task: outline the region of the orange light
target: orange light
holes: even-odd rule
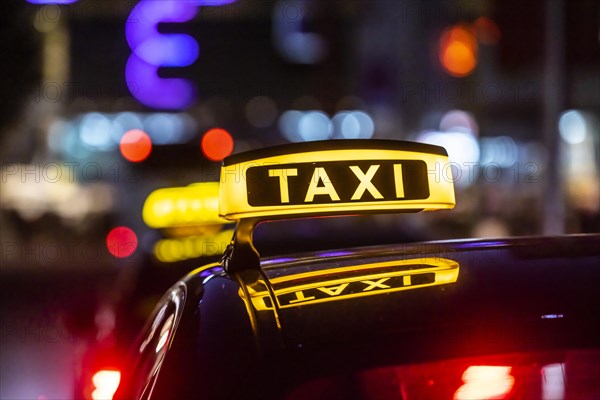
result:
[[[204,154],[207,158],[213,161],[221,161],[232,153],[234,145],[234,141],[230,134],[226,130],[219,128],[214,128],[207,131],[202,138],[201,143],[201,147]]]
[[[136,234],[129,227],[120,226],[112,229],[108,234],[106,240],[106,244],[109,252],[114,256],[118,258],[124,258],[129,256],[135,252],[138,244],[138,240]]]
[[[462,379],[464,383],[455,393],[454,400],[491,399],[502,399],[513,389],[515,378],[510,374],[512,367],[508,366],[470,366],[463,372]]]
[[[443,67],[451,75],[457,77],[464,77],[471,73],[477,64],[477,43],[474,35],[471,30],[461,25],[458,25],[444,31],[440,40],[440,50],[439,57]]]
[[[147,133],[139,129],[134,129],[126,132],[120,140],[120,151],[124,158],[132,162],[140,162],[146,159],[150,155],[152,148],[152,143],[150,138]]]
[[[115,393],[119,385],[121,379],[121,375],[120,371],[112,370],[100,370],[94,374],[92,378],[92,382],[95,388],[91,394],[93,400],[112,400]]]

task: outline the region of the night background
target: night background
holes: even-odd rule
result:
[[[8,0],[0,5],[0,160],[1,164],[0,215],[0,399],[63,399],[91,397],[90,371],[116,367],[155,303],[170,285],[193,268],[217,260],[230,239],[232,226],[206,220],[194,196],[209,196],[209,190],[192,184],[219,181],[220,161],[227,155],[279,144],[317,140],[374,139],[408,140],[442,145],[447,148],[452,166],[434,173],[440,179],[454,179],[457,201],[454,211],[277,222],[257,228],[258,247],[267,257],[292,251],[313,251],[359,245],[448,239],[600,232],[600,2],[589,0],[476,1],[472,0],[264,0]],[[151,193],[160,188],[180,188],[156,196],[169,211],[161,216],[142,210]]]

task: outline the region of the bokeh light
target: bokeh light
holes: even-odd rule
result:
[[[448,74],[455,77],[464,77],[470,74],[477,65],[477,56],[478,48],[476,39],[472,31],[464,25],[456,25],[443,32],[440,41],[440,47],[439,58],[442,65]]]
[[[452,175],[455,185],[461,187],[467,187],[474,183],[474,179],[477,177],[476,169],[470,168],[479,162],[480,150],[478,142],[472,133],[462,132],[448,132],[426,131],[420,133],[417,137],[418,142],[426,143],[441,146],[445,148],[448,154]],[[449,171],[444,171],[445,176],[449,178]],[[444,169],[448,166],[443,166]]]
[[[332,118],[336,138],[353,139],[368,139],[372,137],[374,133],[374,123],[370,115],[362,111],[341,111]]]
[[[439,126],[440,131],[452,131],[467,132],[477,136],[479,132],[479,128],[477,123],[473,115],[469,113],[458,109],[454,109],[449,111],[443,115],[440,121]]]
[[[143,131],[144,126],[142,120],[138,114],[131,112],[122,112],[115,116],[112,122],[112,137],[115,143],[120,143],[122,137],[124,133],[130,130],[137,129],[142,129]]]
[[[296,110],[287,110],[280,116],[278,124],[282,135],[287,139],[292,142],[298,142],[303,141],[298,132],[298,125],[300,121],[304,114],[302,111]]]
[[[118,258],[125,258],[133,254],[137,248],[138,244],[137,236],[134,231],[127,227],[123,226],[119,226],[112,229],[108,234],[106,238],[106,243],[108,251],[114,256]]]
[[[154,113],[144,118],[144,125],[153,143],[158,145],[161,144],[166,144],[175,142],[177,138],[177,133],[183,130],[177,126],[179,123],[177,118],[174,114],[164,113]]]
[[[149,136],[143,131],[136,128],[125,133],[121,139],[120,144],[120,151],[123,157],[129,161],[134,162],[140,162],[148,158],[152,150],[152,142]]]
[[[508,168],[514,165],[518,161],[519,155],[519,146],[513,138],[509,136],[501,136],[497,137],[482,138],[481,142],[481,156],[480,163],[484,166],[488,164],[494,163],[503,168]]]
[[[89,148],[93,150],[109,150],[113,148],[114,144],[112,137],[112,123],[104,114],[98,113],[89,113],[84,116],[79,125],[79,136],[82,143]]]
[[[314,110],[305,113],[298,123],[298,133],[303,141],[308,141],[325,140],[331,138],[333,131],[333,125],[328,115],[321,111]]]
[[[201,143],[201,148],[205,156],[212,161],[221,161],[232,153],[234,146],[234,141],[231,135],[226,130],[219,128],[213,128],[206,132],[202,138]]]
[[[587,132],[586,122],[584,116],[579,111],[571,110],[562,114],[559,120],[559,131],[560,135],[564,141],[572,145],[576,144],[583,143],[586,138]]]

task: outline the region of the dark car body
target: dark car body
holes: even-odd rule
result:
[[[464,372],[467,365],[511,365],[515,382],[506,396],[489,398],[552,398],[542,394],[548,383],[539,377],[542,366],[560,366],[563,378],[562,398],[600,398],[600,234],[549,237],[448,241],[355,248],[341,251],[302,254],[261,260],[261,268],[227,272],[217,263],[197,269],[175,285],[163,298],[143,332],[123,373],[116,399],[198,399],[451,398],[461,384],[468,385]]]

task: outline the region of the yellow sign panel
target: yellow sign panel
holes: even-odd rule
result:
[[[458,278],[459,264],[452,260],[440,258],[425,258],[421,259],[391,261],[357,266],[323,270],[298,274],[270,280],[273,289],[273,293],[278,308],[285,308],[354,298],[400,291],[418,289],[433,286],[455,283]],[[274,308],[271,295],[264,282],[259,281],[248,288],[251,302],[257,310],[265,310]]]
[[[151,228],[168,228],[229,223],[218,215],[219,203],[219,182],[206,182],[193,184],[186,187],[178,187],[159,189],[149,195],[144,204],[142,214],[144,222]]]
[[[442,147],[417,143],[383,140],[337,140],[321,142],[301,143],[264,149],[240,154],[226,158],[221,171],[220,216],[233,221],[244,218],[285,216],[290,215],[326,215],[399,210],[416,211],[454,208],[455,202],[453,182],[428,172],[438,170],[449,163],[447,153]]]
[[[230,243],[233,236],[233,230],[227,229],[211,235],[198,235],[180,238],[174,238],[162,239],[157,242],[154,247],[154,254],[159,261],[167,263],[202,257],[214,256],[223,254]]]

